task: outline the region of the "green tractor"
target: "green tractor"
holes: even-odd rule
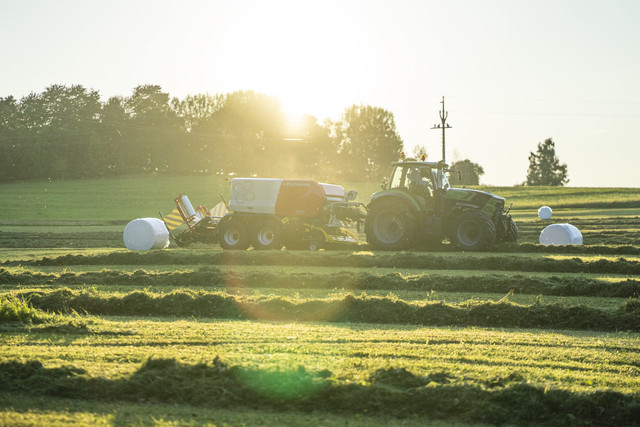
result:
[[[374,249],[397,250],[410,249],[437,242],[442,242],[446,237],[457,249],[469,251],[485,250],[500,242],[516,242],[518,235],[517,226],[505,208],[505,199],[486,192],[462,188],[451,188],[447,177],[448,169],[446,164],[442,162],[410,161],[393,162],[394,167],[390,182],[384,185],[382,190],[372,195],[365,224],[366,240]]]

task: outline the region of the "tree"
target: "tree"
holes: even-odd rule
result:
[[[15,179],[15,172],[16,166],[15,161],[16,143],[18,139],[17,130],[20,119],[18,103],[13,96],[3,98],[0,97],[0,182],[5,182]]]
[[[529,167],[525,184],[532,186],[562,186],[570,181],[567,176],[567,164],[561,164],[555,152],[555,145],[551,138],[550,138],[538,144],[538,149],[535,155],[532,151],[529,156]]]
[[[383,179],[388,171],[391,163],[398,158],[403,148],[403,141],[397,133],[393,113],[378,107],[353,105],[345,110],[341,119],[333,124],[333,132],[336,139],[341,161],[339,165],[345,178],[351,180],[366,180],[371,182]]]
[[[212,114],[193,125],[193,135],[199,139],[202,146],[207,145],[210,155],[203,154],[216,162],[216,166],[209,169],[215,173],[249,175],[257,174],[262,176],[270,174],[275,160],[280,155],[274,143],[281,139],[286,133],[286,127],[284,115],[281,110],[281,103],[277,98],[252,91],[238,91],[224,96],[217,108]]]
[[[424,156],[424,160],[428,158],[428,154],[427,150],[425,146],[417,145],[413,147],[412,154],[410,158],[410,159],[417,160],[422,160],[422,156]]]
[[[98,119],[100,108],[99,94],[95,90],[87,89],[80,85],[67,86],[55,84],[45,89],[41,94],[32,93],[21,99],[19,107],[21,136],[20,138],[22,162],[16,169],[27,174],[16,178],[79,178],[93,176],[96,167],[101,158],[97,133],[99,124]]]
[[[179,143],[184,133],[180,128],[180,121],[175,112],[170,106],[169,94],[162,91],[160,85],[140,85],[133,89],[133,94],[124,100],[125,111],[131,116],[130,131],[128,132],[130,145],[128,149],[130,163],[127,167],[126,173],[155,172],[168,172],[172,170],[176,156],[182,148]]]
[[[484,169],[479,165],[467,159],[464,160],[456,161],[449,166],[454,172],[450,174],[450,182],[454,185],[479,185],[479,179],[484,173]],[[458,176],[458,171],[461,174]]]

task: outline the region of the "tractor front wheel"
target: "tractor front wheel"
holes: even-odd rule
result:
[[[490,217],[480,211],[463,211],[456,216],[451,224],[449,235],[450,241],[458,248],[464,250],[473,251],[480,250],[492,247],[496,239],[496,228]]]
[[[374,205],[370,209],[365,221],[365,230],[367,241],[374,249],[397,250],[407,249],[412,246],[415,240],[417,227],[415,214],[403,201],[387,200]]]
[[[245,225],[242,221],[232,219],[225,222],[219,226],[218,232],[220,245],[223,249],[230,250],[246,250],[250,245],[248,232]]]

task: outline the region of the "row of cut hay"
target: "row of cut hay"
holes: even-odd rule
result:
[[[193,405],[217,408],[244,407],[259,409],[348,414],[389,415],[400,418],[427,416],[432,419],[453,420],[465,422],[499,424],[588,425],[634,425],[640,418],[640,396],[607,391],[577,393],[566,390],[550,390],[529,383],[516,373],[496,381],[481,383],[470,383],[452,373],[436,372],[425,375],[416,375],[406,369],[390,367],[372,372],[366,382],[338,379],[328,370],[310,371],[301,366],[293,371],[269,371],[228,365],[216,357],[212,363],[182,364],[172,359],[149,359],[132,375],[124,378],[110,379],[89,376],[84,370],[73,367],[45,368],[39,360],[0,362],[0,388],[5,392],[103,401],[158,402],[181,405]]]
[[[18,286],[33,285],[62,286],[75,285],[126,286],[142,288],[155,286],[179,288],[200,287],[257,288],[310,289],[326,289],[416,291],[495,293],[504,294],[512,290],[519,294],[628,298],[640,296],[640,280],[635,279],[613,282],[584,277],[527,275],[523,274],[478,274],[467,276],[445,275],[432,273],[407,276],[398,273],[378,274],[363,272],[344,271],[328,274],[298,273],[276,273],[265,271],[240,273],[227,271],[212,267],[204,267],[197,271],[156,273],[139,270],[132,272],[106,270],[95,272],[67,272],[60,274],[25,271],[13,272],[0,267],[0,284]]]
[[[615,260],[601,259],[594,261],[586,261],[579,258],[559,259],[533,257],[494,255],[479,256],[461,253],[443,255],[415,252],[396,252],[360,253],[329,252],[323,253],[292,251],[232,251],[203,254],[181,251],[157,251],[140,253],[122,252],[93,255],[65,255],[51,258],[47,257],[37,260],[5,261],[2,265],[61,266],[84,265],[222,265],[231,266],[238,265],[299,266],[332,267],[421,269],[436,270],[485,270],[561,273],[587,273],[640,275],[640,262],[621,258]]]
[[[393,296],[385,297],[357,296],[350,294],[329,299],[294,300],[282,297],[258,297],[236,296],[218,292],[196,292],[181,290],[163,294],[154,294],[143,291],[136,291],[123,295],[104,295],[87,291],[75,291],[66,288],[53,291],[26,291],[15,294],[36,308],[55,313],[77,312],[97,315],[210,317],[215,318],[246,319],[286,321],[312,321],[405,324],[440,326],[468,326],[621,331],[640,331],[640,303],[638,299],[629,299],[616,310],[609,311],[582,306],[570,306],[536,303],[529,305],[521,305],[509,302],[504,298],[498,302],[470,300],[459,304],[447,304],[440,302],[427,302],[409,303]]]

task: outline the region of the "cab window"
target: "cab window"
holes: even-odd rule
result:
[[[404,180],[405,176],[404,169],[406,168],[400,167],[396,167],[392,176],[391,182],[389,188],[395,188],[404,187]]]

